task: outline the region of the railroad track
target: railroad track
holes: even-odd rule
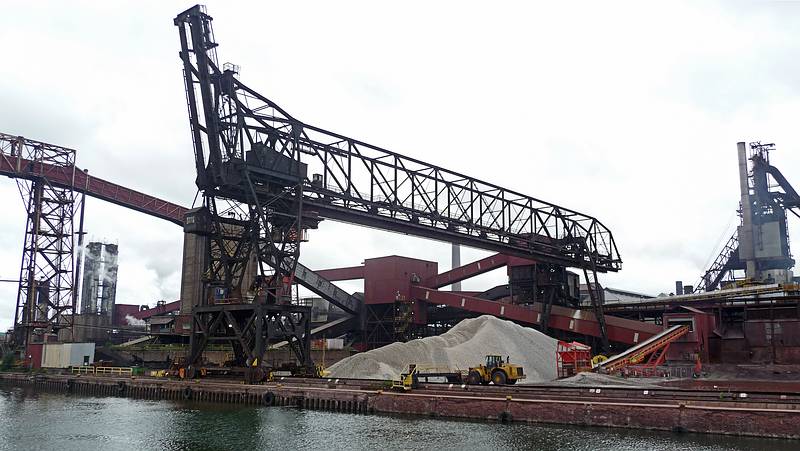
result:
[[[477,397],[508,396],[521,399],[586,400],[609,402],[615,401],[655,403],[673,402],[677,404],[691,402],[721,402],[728,406],[733,402],[740,404],[763,404],[780,405],[785,408],[800,408],[800,393],[795,392],[763,391],[745,391],[729,389],[721,385],[719,389],[699,389],[664,387],[629,387],[596,385],[576,386],[562,386],[539,384],[527,384],[501,387],[490,385],[486,386],[443,383],[422,383],[414,392],[434,396],[438,395],[469,394]],[[366,379],[325,378],[321,379],[284,377],[279,379],[274,383],[309,387],[344,388],[366,390],[390,390],[385,381]]]

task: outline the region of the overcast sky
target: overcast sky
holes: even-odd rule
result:
[[[736,142],[759,140],[778,143],[771,160],[800,189],[800,92],[800,2],[668,2],[669,7],[620,2],[477,3],[455,2],[263,2],[243,3],[209,1],[221,61],[240,64],[242,81],[278,103],[300,120],[598,217],[613,232],[624,262],[622,272],[600,278],[605,285],[653,294],[672,291],[675,279],[694,284],[737,222],[738,192]],[[78,165],[94,175],[187,206],[195,196],[193,158],[174,16],[192,4],[181,2],[5,2],[0,15],[0,131],[78,149]],[[147,303],[178,299],[182,233],[175,225],[95,200],[87,201],[86,229],[90,237],[120,244],[118,303]],[[357,265],[365,258],[396,254],[438,261],[440,269],[449,269],[449,245],[326,221],[302,250],[301,261],[313,268]],[[24,208],[13,179],[0,180],[0,279],[18,278],[25,221]],[[0,282],[0,329],[11,327],[17,286]],[[485,289],[504,281],[503,270],[464,283],[464,289]],[[486,255],[484,251],[464,250],[462,262]],[[798,243],[798,219],[789,222]]]

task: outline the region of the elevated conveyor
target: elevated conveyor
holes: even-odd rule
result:
[[[676,325],[658,334],[653,336],[621,353],[610,358],[602,362],[595,367],[595,371],[606,373],[612,373],[622,369],[627,366],[637,364],[645,363],[645,358],[650,357],[646,363],[654,365],[662,363],[665,356],[666,348],[673,342],[689,332],[689,326],[685,325]]]
[[[9,152],[0,151],[0,175],[21,179],[44,179],[54,186],[70,189],[104,201],[135,210],[182,226],[187,208],[100,178],[90,176],[88,172],[75,166],[61,166],[40,162],[31,161],[19,155],[13,155]],[[10,134],[0,133],[0,150],[4,149],[7,144],[14,143],[21,139]],[[49,145],[30,140],[24,141],[36,145]]]
[[[363,302],[354,296],[349,294],[328,280],[298,262],[294,273],[295,279],[299,283],[324,299],[335,305],[351,315],[358,315],[361,310]]]
[[[335,337],[342,335],[347,332],[352,330],[355,327],[353,323],[357,321],[356,317],[350,315],[331,321],[315,328],[311,328],[311,337],[314,338],[322,336]],[[270,349],[278,349],[287,345],[289,341],[282,341],[270,346]]]
[[[442,291],[420,286],[413,286],[411,293],[414,298],[430,304],[447,306],[479,314],[487,314],[528,325],[540,325],[543,317],[543,307],[541,303],[534,303],[530,305],[509,304],[465,295],[457,292]],[[548,327],[568,332],[596,337],[602,337],[601,329],[596,316],[590,309],[579,310],[552,305]],[[609,341],[627,344],[636,344],[661,333],[661,327],[653,324],[639,321],[609,316],[605,318]]]

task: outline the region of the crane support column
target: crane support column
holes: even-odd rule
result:
[[[66,173],[75,171],[75,150],[21,138],[0,134],[0,167],[13,174],[27,209],[27,220],[21,265],[14,326],[15,334],[14,339],[18,350],[23,351],[29,343],[45,341],[47,335],[55,334],[62,340],[71,340],[75,302],[74,277],[74,247],[73,223],[75,207],[80,203],[75,191],[69,186],[51,183],[45,171],[49,168],[58,168]]]

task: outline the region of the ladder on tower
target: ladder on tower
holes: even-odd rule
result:
[[[404,342],[410,340],[410,334],[413,322],[413,300],[408,299],[404,296],[398,295],[395,300],[394,306],[393,327],[395,341],[399,341]]]

